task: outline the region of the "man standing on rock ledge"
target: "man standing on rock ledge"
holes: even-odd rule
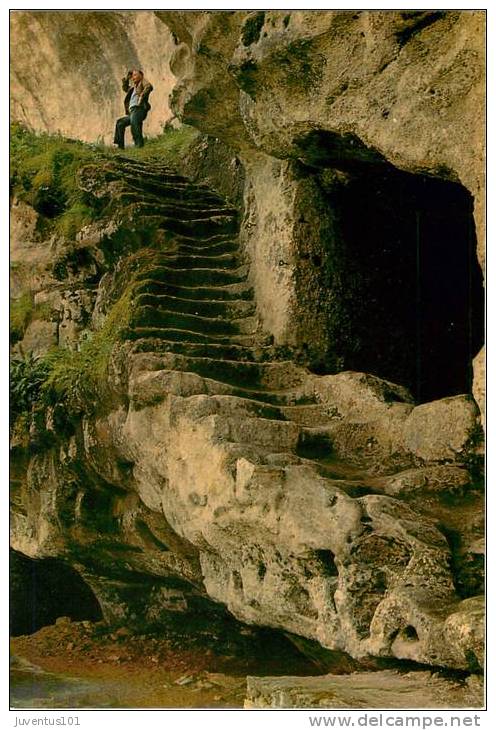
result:
[[[122,87],[126,94],[124,101],[126,115],[117,120],[115,129],[114,142],[120,149],[124,149],[125,128],[130,125],[135,147],[143,147],[144,143],[142,130],[143,122],[147,114],[151,107],[148,100],[149,95],[153,89],[152,84],[144,78],[143,71],[136,69],[129,71],[122,81]]]

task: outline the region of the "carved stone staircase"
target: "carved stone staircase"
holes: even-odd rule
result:
[[[132,465],[136,491],[151,512],[162,514],[170,528],[199,550],[203,582],[210,597],[221,602],[245,622],[280,627],[358,656],[388,656],[463,669],[467,664],[462,628],[473,621],[480,602],[465,605],[455,593],[449,560],[450,546],[423,510],[415,511],[403,500],[390,497],[403,478],[401,471],[419,465],[405,446],[406,421],[416,409],[404,388],[359,372],[318,377],[294,362],[261,330],[249,274],[249,263],[239,245],[237,211],[204,185],[195,185],[162,165],[119,158],[115,179],[125,184],[114,194],[144,222],[151,218],[158,233],[154,246],[139,252],[132,282],[132,314],[126,336],[130,359],[129,408],[125,420],[115,419],[109,427],[121,429],[114,441],[120,444],[122,462]],[[448,481],[460,479],[460,468],[454,464],[443,473]],[[390,459],[387,469],[371,474],[368,465]],[[429,479],[429,467],[418,478]],[[397,466],[390,457],[399,451]]]

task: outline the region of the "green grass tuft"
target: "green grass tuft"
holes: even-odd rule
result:
[[[49,352],[44,359],[47,365],[47,377],[41,390],[42,399],[47,404],[64,403],[70,413],[76,414],[90,410],[104,399],[110,358],[115,345],[123,339],[122,335],[129,325],[132,311],[132,287],[129,286],[108,313],[102,328],[81,344],[80,349],[76,351],[63,348],[57,348]]]
[[[181,159],[185,157],[191,147],[197,140],[200,134],[195,128],[184,125],[177,129],[167,129],[160,135],[147,141],[144,147],[140,148],[131,147],[126,147],[124,154],[133,159],[146,161],[150,162],[154,160],[167,164],[174,168]]]
[[[25,333],[30,323],[36,320],[48,320],[52,312],[52,308],[48,302],[37,304],[34,303],[34,297],[31,291],[25,291],[19,298],[10,300],[10,322],[9,324],[11,345],[23,339]]]
[[[34,307],[33,294],[29,291],[23,293],[19,298],[11,300],[10,307],[10,337],[12,344],[22,339],[30,321]]]
[[[20,124],[14,123],[11,128],[10,143],[10,183],[13,194],[33,206],[36,211],[52,222],[56,230],[60,227],[59,233],[73,235],[81,227],[95,218],[98,211],[89,205],[87,193],[81,189],[78,183],[78,172],[84,165],[101,159],[101,151],[95,147],[73,140],[66,139],[58,135],[36,134],[26,129]]]
[[[80,187],[78,174],[85,165],[102,163],[122,154],[121,150],[100,145],[93,145],[55,135],[33,133],[18,123],[11,125],[10,146],[10,181],[12,193],[32,206],[55,231],[69,239],[73,240],[78,230],[102,216],[101,202]],[[192,127],[184,126],[178,129],[167,129],[163,134],[148,141],[143,148],[127,147],[123,155],[132,159],[161,162],[174,168],[187,153],[199,136],[199,132]]]

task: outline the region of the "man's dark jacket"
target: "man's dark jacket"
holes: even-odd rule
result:
[[[144,108],[145,112],[145,116],[151,108],[148,98],[149,95],[153,89],[153,87],[151,83],[143,77],[136,86],[136,90],[139,96],[139,101],[138,106]],[[129,114],[129,106],[132,94],[135,87],[128,77],[124,77],[122,80],[122,87],[126,94],[124,101],[125,111],[126,115]]]

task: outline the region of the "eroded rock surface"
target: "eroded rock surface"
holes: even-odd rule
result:
[[[473,379],[470,363],[483,342],[482,274],[475,253],[482,265],[483,15],[479,12],[157,12],[152,21],[174,44],[163,46],[177,80],[171,103],[179,118],[218,139],[212,147],[207,140],[194,176],[207,178],[218,190],[188,180],[156,160],[146,163],[115,155],[81,171],[83,191],[109,206],[110,216],[82,229],[69,249],[63,239],[44,240],[36,213],[18,200],[13,207],[14,297],[32,291],[37,313],[16,345],[17,352],[43,354],[53,346],[78,351],[86,337],[109,337],[89,384],[81,377],[65,397],[32,409],[23,436],[13,440],[12,546],[31,558],[60,558],[71,564],[92,588],[109,623],[159,626],[168,614],[204,611],[216,601],[244,622],[281,629],[358,658],[395,658],[478,673],[483,666],[483,518],[480,407],[483,400],[480,355]],[[26,114],[38,128],[52,128],[37,118],[34,107]],[[224,158],[226,173],[212,169]],[[31,13],[25,27],[41,22]],[[122,29],[121,13],[112,20]]]
[[[95,323],[106,321],[113,303],[124,290],[132,312],[121,343],[115,343],[100,394],[82,402],[76,415],[57,403],[38,418],[30,436],[38,445],[35,452],[19,448],[13,496],[12,547],[31,557],[62,557],[74,566],[93,589],[108,620],[118,623],[159,623],[168,612],[199,610],[207,598],[225,605],[238,618],[248,623],[280,628],[357,657],[394,657],[462,669],[477,669],[483,663],[481,597],[460,597],[455,589],[450,544],[443,533],[442,499],[437,502],[439,513],[423,514],[403,500],[401,487],[435,474],[451,488],[450,470],[459,469],[454,488],[461,505],[481,495],[463,468],[478,427],[478,410],[469,396],[454,399],[464,418],[439,418],[435,425],[440,437],[422,452],[422,431],[430,432],[432,415],[452,408],[451,400],[416,407],[405,388],[360,372],[319,376],[287,359],[288,352],[274,346],[261,329],[249,279],[249,265],[238,243],[236,211],[205,187],[195,186],[163,167],[119,159],[103,168],[99,186],[128,201],[131,171],[139,178],[142,191],[134,204],[144,214],[153,210],[154,229],[148,247],[140,247],[101,279],[96,296]],[[110,241],[95,237],[93,258]],[[432,493],[444,493],[442,483]]]
[[[324,709],[367,708],[386,708],[390,709],[463,707],[468,708],[481,708],[484,703],[482,682],[476,677],[470,677],[464,682],[448,680],[441,677],[432,675],[428,672],[413,672],[402,674],[390,671],[354,674],[344,676],[330,675],[314,677],[247,677],[247,698],[245,702],[245,709],[320,708]]]
[[[446,218],[453,220],[466,207],[468,225],[476,220],[478,261],[484,270],[484,156],[482,124],[484,101],[484,14],[479,12],[412,11],[404,12],[360,11],[241,11],[230,14],[161,12],[157,13],[179,39],[170,64],[177,79],[171,104],[178,117],[238,149],[247,174],[242,234],[247,249],[259,265],[250,272],[262,321],[278,343],[296,345],[308,352],[317,365],[320,358],[340,369],[368,370],[415,387],[415,377],[407,374],[416,357],[407,348],[415,342],[415,315],[408,312],[408,302],[415,300],[415,284],[407,272],[415,267],[412,222],[416,218],[422,237],[428,237],[427,227],[439,214],[450,185],[456,199]],[[445,269],[436,283],[451,318],[441,324],[442,305],[435,305],[422,328],[437,320],[439,325],[425,351],[426,367],[437,367],[431,354],[438,344],[449,359],[438,367],[446,374],[458,356],[450,353],[450,327],[464,327],[461,321],[454,323],[456,303],[448,306],[450,273]],[[445,254],[429,264],[430,271],[439,270],[454,253],[456,233],[437,233],[425,250],[432,251],[444,234],[450,243]],[[415,392],[417,399],[430,400],[470,389],[447,383],[445,393]],[[483,401],[483,357],[474,360],[476,398]],[[482,312],[480,271],[474,257],[473,304]],[[482,317],[475,328],[469,357],[475,358],[483,343]],[[398,271],[395,249],[400,239],[405,270]],[[422,203],[433,177],[446,182],[447,188],[431,189]],[[454,284],[460,298],[466,285]],[[379,240],[373,245],[374,229],[380,230]],[[373,352],[377,347],[381,357],[375,362]],[[368,331],[374,332],[374,340],[367,342]],[[475,258],[475,242],[469,245]],[[400,189],[401,203],[394,200]]]

